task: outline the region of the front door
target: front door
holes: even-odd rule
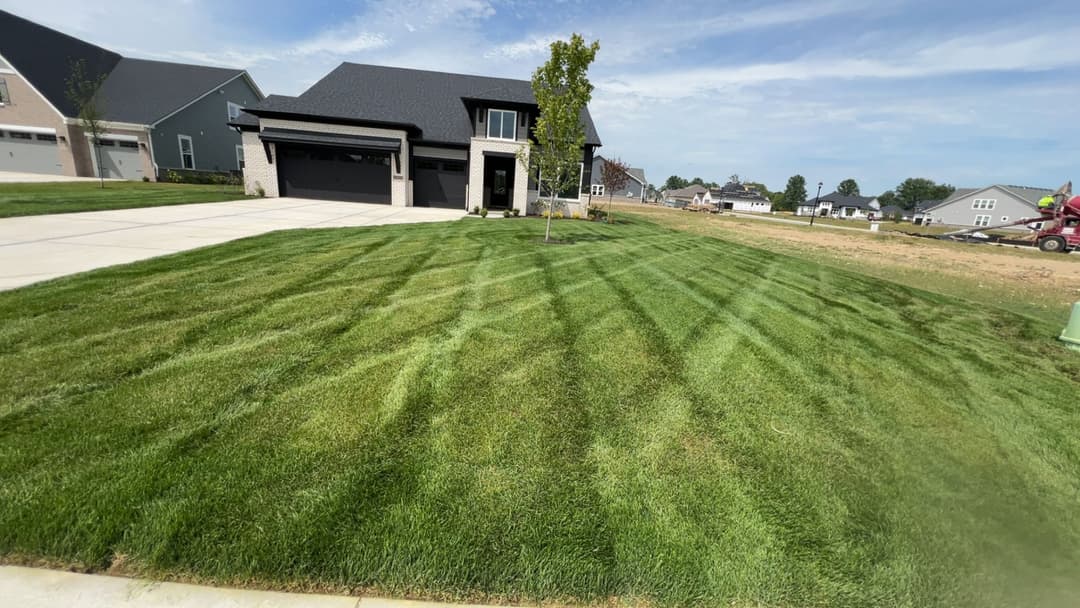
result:
[[[492,209],[504,209],[512,207],[515,166],[516,158],[486,155],[484,159],[485,167],[484,188],[485,194],[485,207]]]

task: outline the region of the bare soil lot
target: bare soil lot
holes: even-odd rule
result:
[[[624,205],[621,210],[647,217],[666,226],[746,244],[765,249],[859,271],[874,276],[948,295],[956,296],[1055,321],[1065,321],[1072,302],[1080,299],[1080,255],[1049,254],[1028,249],[937,241],[890,231],[876,234],[817,227],[812,228],[730,216],[716,216],[648,206]]]

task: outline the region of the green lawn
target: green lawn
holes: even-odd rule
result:
[[[0,184],[0,217],[6,217],[172,205],[195,203],[228,201],[246,198],[239,186],[203,185],[143,182],[106,181],[104,190],[95,182],[23,183]]]
[[[536,220],[464,220],[457,223],[276,233],[0,294],[0,550],[8,562],[46,562],[148,575],[274,587],[346,589],[437,598],[715,606],[1065,606],[1080,603],[1080,358],[1053,340],[1060,326],[771,253],[636,222],[612,225],[565,220],[554,228],[573,245],[537,244],[544,225]]]

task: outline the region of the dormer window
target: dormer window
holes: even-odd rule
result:
[[[492,139],[516,140],[516,128],[517,112],[493,109],[488,111],[488,115],[487,138]]]

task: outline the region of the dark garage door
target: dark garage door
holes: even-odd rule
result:
[[[422,158],[416,158],[413,180],[413,193],[414,205],[419,206],[465,209],[467,176],[465,161]]]
[[[335,148],[300,146],[277,144],[277,155],[280,195],[285,196],[331,200],[343,200],[370,203],[391,204],[391,159],[389,153]]]

